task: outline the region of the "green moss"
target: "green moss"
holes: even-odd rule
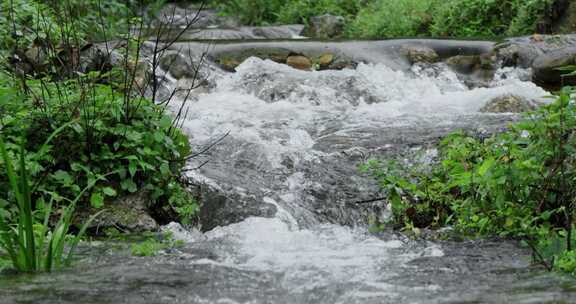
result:
[[[140,242],[131,245],[130,251],[133,256],[138,256],[142,257],[149,256],[155,256],[164,250],[178,248],[184,245],[184,242],[180,240],[174,240],[172,234],[168,233],[163,234],[155,237],[148,237],[144,240]]]

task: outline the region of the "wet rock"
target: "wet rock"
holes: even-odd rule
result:
[[[341,60],[337,60],[330,65],[329,68],[330,69],[335,70],[352,69],[356,69],[358,65],[358,62],[351,60],[345,60],[339,59]]]
[[[446,64],[459,73],[469,74],[475,71],[479,67],[481,62],[479,56],[458,55],[449,58],[446,60]]]
[[[130,233],[139,233],[149,231],[157,231],[159,227],[157,223],[150,215],[148,208],[152,203],[148,193],[143,191],[120,198],[106,205],[105,211],[94,220],[88,227],[91,231],[96,231],[95,234],[99,234],[107,228],[117,228]],[[91,208],[79,211],[74,223],[78,226],[82,225],[91,215],[99,211]]]
[[[196,190],[201,205],[199,217],[202,231],[208,231],[220,226],[224,226],[240,222],[245,219],[252,216],[261,217],[273,217],[276,213],[277,209],[274,205],[263,202],[263,198],[250,195],[243,195],[240,193],[229,191],[225,191],[216,187],[208,185],[199,185]]]
[[[566,72],[557,69],[568,65],[572,65],[576,64],[576,47],[571,47],[554,51],[541,55],[537,58],[535,60],[532,65],[533,71],[533,81],[537,83],[544,84],[562,85],[575,84],[576,82],[574,77],[562,77]]]
[[[227,71],[235,71],[236,67],[243,63],[247,59],[251,57],[256,57],[264,60],[268,59],[278,63],[286,63],[287,57],[294,53],[289,50],[290,49],[269,47],[264,47],[260,48],[249,48],[220,53],[213,56],[211,60],[215,62],[223,69]]]
[[[488,53],[484,54],[478,55],[460,55],[451,57],[446,60],[447,65],[458,74],[458,78],[466,84],[469,88],[488,87],[493,78],[497,68],[495,62],[495,57]]]
[[[437,53],[431,48],[423,46],[406,46],[402,48],[402,52],[407,58],[411,64],[418,63],[434,63],[438,61],[439,57]]]
[[[297,37],[301,35],[304,29],[304,25],[295,24],[297,25],[287,25],[271,26],[267,26],[255,27],[251,28],[253,34],[255,35],[256,39],[289,39]]]
[[[49,63],[47,50],[41,45],[35,44],[26,50],[24,55],[27,60],[27,62],[31,64],[33,68],[33,70],[37,72],[41,72],[45,71],[46,67]]]
[[[296,69],[303,70],[307,70],[305,71],[311,70],[313,65],[311,60],[307,57],[302,55],[290,55],[286,60],[286,64]]]
[[[238,59],[230,57],[222,57],[217,60],[217,62],[221,68],[225,70],[230,72],[234,72],[236,70],[235,69],[243,62]]]
[[[308,24],[304,30],[304,34],[310,37],[323,39],[336,38],[341,36],[344,28],[345,22],[345,17],[326,14],[321,16],[315,16],[310,18]]]
[[[495,98],[490,101],[480,109],[480,112],[487,113],[519,113],[536,109],[536,102],[530,101],[523,97],[515,95],[504,95]]]
[[[80,72],[85,73],[96,71],[103,72],[109,71],[115,66],[122,66],[124,56],[116,49],[120,46],[112,41],[108,43],[94,44],[86,47],[81,50],[79,64],[78,68]]]
[[[319,67],[322,69],[326,69],[330,67],[330,66],[334,61],[335,58],[333,54],[329,53],[325,53],[320,56],[318,60]]]
[[[495,47],[494,52],[498,61],[504,66],[513,66],[525,68],[529,68],[537,58],[544,54],[569,47],[576,47],[576,35],[571,34],[569,35],[536,35],[523,37],[511,38],[500,44]]]
[[[188,78],[193,78],[197,76],[196,68],[190,59],[185,58],[182,54],[178,53],[170,53],[163,56],[162,57],[159,62],[160,66],[164,71],[168,71],[175,79]]]

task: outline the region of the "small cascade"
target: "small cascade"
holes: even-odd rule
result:
[[[414,65],[409,71],[397,71],[384,64],[359,64],[356,69],[317,71],[310,72],[297,70],[285,65],[252,57],[241,64],[235,73],[224,73],[213,76],[214,87],[208,91],[194,95],[187,103],[187,117],[182,126],[193,142],[200,147],[208,145],[224,134],[229,133],[225,140],[196,162],[210,161],[207,165],[190,175],[199,182],[217,185],[219,190],[234,198],[225,208],[235,204],[254,212],[238,218],[273,214],[270,209],[283,210],[292,215],[303,228],[326,222],[348,225],[365,225],[369,215],[384,211],[383,203],[359,206],[353,203],[373,198],[379,191],[371,179],[358,173],[357,166],[370,158],[396,157],[431,147],[440,137],[458,129],[489,133],[502,128],[517,116],[513,114],[487,114],[478,112],[489,101],[500,96],[511,94],[536,102],[543,102],[546,92],[523,78],[524,70],[510,68],[498,70],[494,79],[487,87],[470,89],[443,63],[425,66]],[[178,110],[181,105],[176,102],[171,105]]]
[[[204,205],[201,211],[202,231],[185,229],[175,222],[162,228],[186,245],[165,251],[154,257],[134,257],[120,252],[113,246],[94,243],[83,251],[87,257],[77,268],[15,280],[9,278],[0,280],[0,303],[205,303],[209,304],[310,303],[413,303],[574,303],[574,280],[531,267],[530,251],[511,241],[470,240],[461,242],[416,240],[392,231],[369,233],[367,223],[369,217],[387,218],[390,212],[383,200],[361,205],[357,203],[381,196],[374,180],[358,172],[358,165],[371,158],[430,161],[435,155],[435,145],[443,136],[460,129],[482,136],[502,130],[519,115],[511,113],[484,113],[485,106],[495,98],[510,95],[535,103],[544,102],[547,92],[527,80],[531,71],[515,68],[502,68],[495,71],[492,78],[479,82],[455,73],[444,63],[406,65],[396,57],[378,51],[381,45],[396,46],[403,41],[379,42],[347,42],[342,44],[358,56],[379,58],[371,63],[359,63],[355,69],[315,71],[302,71],[267,60],[250,58],[239,65],[234,73],[224,72],[215,65],[205,66],[209,85],[191,92],[182,112],[189,113],[181,123],[196,151],[217,144],[189,164],[192,169],[209,161],[199,169],[188,171],[189,177],[199,186]],[[175,80],[167,76],[166,86],[186,86],[188,79]],[[491,42],[465,42],[474,46],[472,50],[491,47]],[[460,45],[459,41],[426,40],[428,44]],[[169,105],[178,112],[184,100],[178,99]]]

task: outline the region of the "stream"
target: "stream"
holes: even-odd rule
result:
[[[390,214],[385,202],[358,203],[378,196],[378,187],[372,179],[359,173],[357,166],[370,158],[390,159],[434,158],[434,145],[442,136],[461,129],[485,136],[502,129],[519,117],[515,114],[480,113],[480,109],[492,99],[509,94],[540,102],[549,93],[529,81],[528,71],[518,68],[499,68],[489,82],[481,86],[471,86],[445,64],[408,65],[393,56],[382,56],[371,62],[360,62],[355,69],[303,71],[273,61],[250,57],[238,66],[235,73],[226,72],[214,66],[209,67],[209,86],[193,92],[186,101],[180,99],[170,105],[175,112],[184,101],[187,115],[181,126],[198,151],[229,133],[222,141],[189,165],[193,168],[210,161],[199,169],[188,172],[189,178],[202,186],[214,205],[201,211],[205,219],[201,231],[172,224],[164,227],[186,243],[183,247],[167,251],[155,257],[134,257],[113,245],[96,242],[81,248],[80,259],[73,268],[51,274],[0,276],[0,303],[223,303],[576,303],[576,283],[573,279],[549,272],[533,264],[529,250],[512,241],[492,240],[445,241],[415,240],[394,231],[368,233],[368,217],[384,219]],[[384,44],[391,48],[402,42],[361,42],[357,48],[348,42],[349,52],[366,58],[377,52],[369,47]],[[167,79],[171,86],[184,85],[186,80]],[[194,42],[183,43],[179,46],[194,49]]]

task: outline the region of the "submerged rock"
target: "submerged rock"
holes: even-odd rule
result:
[[[474,56],[458,55],[449,58],[446,60],[446,64],[456,71],[460,73],[470,74],[480,67],[480,56]]]
[[[403,47],[402,52],[407,58],[411,64],[420,63],[429,63],[429,64],[437,62],[439,60],[439,56],[434,49],[424,46],[411,45]]]
[[[301,70],[311,70],[313,65],[311,60],[307,57],[302,55],[290,55],[286,60],[286,64],[294,68]]]
[[[343,32],[345,23],[344,17],[325,14],[326,15],[310,17],[308,24],[304,29],[304,34],[310,37],[323,39],[336,38],[341,36]]]
[[[446,60],[446,64],[454,71],[456,72],[458,76],[469,88],[488,87],[493,79],[494,76],[497,69],[495,62],[495,58],[489,53],[486,53],[478,55],[459,55],[451,57]]]
[[[487,113],[519,113],[528,111],[536,109],[536,102],[530,101],[523,97],[515,95],[504,95],[495,98],[490,101],[480,109],[480,112]]]
[[[329,53],[324,53],[326,54],[322,54],[318,59],[318,63],[320,68],[323,69],[327,69],[334,61],[335,57],[333,54]]]

